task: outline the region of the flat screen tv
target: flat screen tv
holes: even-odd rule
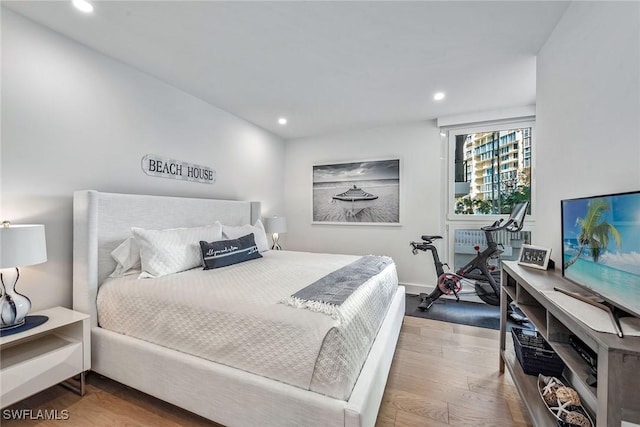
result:
[[[562,238],[563,276],[569,280],[597,295],[614,306],[636,316],[640,316],[640,191],[626,193],[561,200],[562,220]]]

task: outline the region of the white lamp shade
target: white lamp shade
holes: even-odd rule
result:
[[[6,227],[0,225],[0,268],[11,268],[32,265],[42,263],[47,261],[45,230],[44,225],[11,225]]]
[[[265,232],[269,233],[285,233],[287,230],[286,218],[284,217],[272,216],[274,217],[268,217],[264,219]]]

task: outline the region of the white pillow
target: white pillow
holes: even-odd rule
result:
[[[116,267],[109,277],[119,277],[127,274],[131,274],[135,272],[139,272],[141,266],[140,251],[139,247],[134,237],[130,237],[125,240],[115,249],[111,253],[112,258],[116,261]],[[130,271],[132,270],[138,270],[136,271]]]
[[[211,226],[191,228],[182,228],[159,230],[150,230],[133,227],[132,232],[140,248],[140,252],[142,271],[140,278],[158,277],[194,268],[202,264],[201,250],[199,244],[201,240],[210,242],[222,239],[222,228],[219,223]]]
[[[259,252],[264,252],[269,250],[269,245],[265,230],[261,220],[257,220],[254,225],[247,224],[240,226],[234,226],[222,225],[223,236],[227,239],[235,239],[252,233],[254,234],[255,242],[258,248]]]

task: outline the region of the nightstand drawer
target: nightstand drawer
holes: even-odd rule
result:
[[[0,389],[2,394],[0,398],[0,407],[5,407],[31,395],[35,392],[49,387],[76,375],[83,371],[83,349],[82,342],[69,339],[55,334],[51,334],[40,338],[15,345],[2,350],[0,357],[0,368],[1,372]]]

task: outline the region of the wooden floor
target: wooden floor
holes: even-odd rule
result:
[[[404,322],[377,421],[378,427],[405,426],[461,426],[488,427],[531,426],[527,413],[508,373],[501,375],[498,368],[499,360],[499,331],[405,316]]]
[[[498,371],[498,331],[411,317],[405,318],[377,422],[378,427],[425,426],[477,426],[490,427],[531,426],[524,407],[508,374],[500,375]],[[87,381],[87,392],[83,398],[60,386],[55,386],[7,409],[14,410],[30,409],[33,418],[37,418],[39,408],[66,420],[56,421],[30,420],[8,420],[6,408],[0,415],[0,425],[7,426],[125,426],[218,426],[210,421],[95,374],[89,374]]]

